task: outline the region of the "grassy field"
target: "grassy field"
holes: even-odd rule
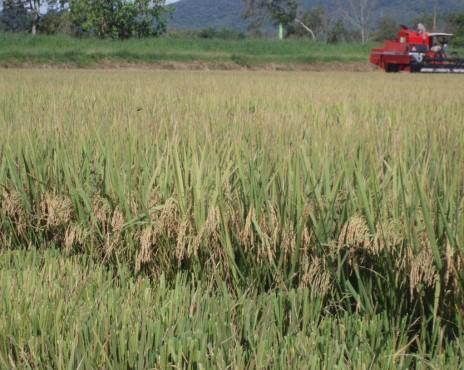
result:
[[[255,66],[271,63],[278,63],[285,64],[290,63],[339,62],[363,62],[367,60],[370,47],[357,44],[328,45],[308,42],[308,40],[285,40],[287,41],[250,39],[242,40],[221,40],[179,37],[166,37],[155,39],[121,41],[90,39],[80,39],[63,36],[31,36],[0,33],[0,64],[9,65],[34,64],[58,64],[80,66],[90,66],[102,63],[155,63],[168,61],[173,62],[186,62],[229,63],[241,66]]]
[[[65,36],[35,36],[20,34],[0,33],[0,67],[54,65],[72,67],[106,67],[137,64],[154,65],[170,62],[172,68],[182,69],[182,65],[191,69],[196,67],[191,65],[197,63],[196,68],[201,68],[201,64],[210,69],[226,69],[249,68],[262,69],[276,64],[283,68],[292,66],[297,69],[302,66],[325,64],[337,64],[329,69],[341,68],[340,64],[356,64],[356,70],[361,69],[368,70],[368,59],[370,50],[377,45],[373,43],[365,45],[353,43],[347,44],[331,44],[315,43],[305,39],[292,39],[283,41],[268,39],[243,39],[237,40],[207,39],[183,36],[170,36],[148,39],[134,39],[125,41],[103,40],[92,38],[76,38]],[[457,48],[451,49],[459,54],[464,56],[464,50]]]
[[[380,73],[166,72],[127,70],[0,70],[0,367],[37,368],[165,368],[169,366],[197,368],[458,368],[464,354],[463,331],[464,149],[464,93],[460,76],[389,75]]]

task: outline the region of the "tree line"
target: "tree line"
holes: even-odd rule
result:
[[[47,34],[62,33],[77,35],[88,35],[104,38],[124,39],[132,37],[143,37],[158,36],[166,32],[171,10],[164,0],[0,0],[0,31],[27,31],[33,34],[39,32]],[[318,6],[308,9],[304,8],[298,0],[236,0],[244,2],[245,10],[243,16],[248,22],[248,35],[259,36],[266,27],[280,27],[282,37],[308,37],[314,40],[331,43],[355,41],[365,43],[372,40],[382,40],[395,37],[399,27],[396,20],[388,16],[379,17],[379,0],[328,0],[329,6]],[[431,29],[447,30],[456,33],[458,43],[464,44],[464,14],[441,14],[438,0],[433,0],[433,6],[430,10],[430,14],[413,21],[424,23]],[[197,34],[216,37],[221,34],[213,30],[205,30]]]
[[[29,31],[35,35],[39,30],[44,33],[56,33],[60,32],[77,34],[88,34],[103,38],[108,37],[123,39],[135,36],[140,37],[157,36],[166,31],[168,14],[169,10],[165,4],[165,0],[4,0],[0,2],[2,9],[0,20],[0,30],[15,31]]]
[[[304,9],[299,0],[244,0],[246,7],[244,16],[249,22],[249,32],[253,34],[259,34],[264,26],[270,22],[284,28],[286,37],[310,37],[315,40],[326,42],[344,42],[355,41],[365,43],[372,40],[383,40],[395,37],[400,26],[395,19],[387,15],[379,16],[381,5],[380,0],[328,0],[326,3],[330,4],[331,12],[328,11],[328,6],[317,6],[310,9]],[[425,14],[419,19],[410,20],[412,24],[422,23],[426,24],[428,29],[435,31],[444,29],[456,33],[458,42],[464,45],[464,14],[450,14],[440,13],[439,0],[433,0],[429,14]]]

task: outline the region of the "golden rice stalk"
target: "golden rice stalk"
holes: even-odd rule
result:
[[[124,220],[124,216],[119,207],[116,207],[115,211],[113,213],[111,221],[111,225],[113,233],[119,235],[125,222]]]
[[[174,198],[169,198],[166,202],[164,207],[160,215],[155,224],[156,235],[163,234],[167,236],[167,237],[171,237],[177,233],[179,225],[179,211],[177,203]]]
[[[306,226],[305,226],[303,230],[303,236],[302,240],[303,242],[303,246],[302,250],[304,255],[308,255],[311,246],[312,238],[312,234]]]
[[[261,230],[266,236],[269,240],[270,243],[274,249],[274,254],[277,247],[279,233],[281,226],[277,216],[277,212],[273,206],[269,201],[266,208],[266,212],[262,212],[259,219],[259,225]]]
[[[11,237],[0,228],[0,250],[3,248],[7,248],[11,246]]]
[[[445,264],[445,270],[444,279],[446,285],[449,282],[451,277],[454,273],[455,268],[454,267],[454,249],[452,248],[448,238],[446,240],[446,252],[445,259],[446,263]]]
[[[152,224],[143,229],[141,233],[139,238],[140,246],[140,250],[136,259],[136,264],[135,268],[136,272],[140,271],[142,266],[151,262],[153,254],[152,252],[153,240],[154,233]]]
[[[305,256],[303,266],[303,274],[300,281],[300,286],[304,288],[310,288],[313,294],[324,295],[330,290],[331,286],[331,282],[330,273],[327,266],[326,260],[317,256]]]
[[[106,262],[111,256],[113,253],[115,246],[117,243],[117,239],[113,238],[110,233],[107,233],[105,236],[104,244],[103,248],[104,252],[104,256],[103,260]]]
[[[73,247],[76,235],[76,228],[70,225],[66,230],[65,235],[64,241],[65,249],[66,253],[70,253]]]
[[[183,222],[179,224],[179,227],[177,233],[176,255],[176,258],[179,263],[183,261],[188,252],[188,247],[187,249],[185,245],[187,242],[188,238],[188,234],[189,222],[187,221],[183,221]]]
[[[108,227],[110,223],[111,207],[107,199],[98,196],[93,199],[92,210],[93,208],[93,213],[96,219],[100,224],[102,228],[104,233],[108,233]]]
[[[230,229],[233,230],[234,234],[239,236],[239,238],[240,238],[242,231],[242,212],[240,211],[240,207],[236,206],[237,207],[232,207],[231,211],[231,215],[230,219],[229,224]]]
[[[290,256],[295,252],[296,248],[296,234],[294,230],[293,225],[291,225],[286,228],[285,228],[283,232],[282,239],[281,247],[283,250],[285,256]]]
[[[132,216],[135,216],[139,214],[139,204],[136,197],[132,194],[130,197],[129,206],[131,213]]]
[[[256,244],[256,262],[259,264],[266,260],[270,263],[272,264],[274,262],[275,258],[275,249],[270,246],[269,239],[265,236],[267,235],[263,235],[263,239],[265,239],[257,243]]]
[[[43,196],[40,205],[40,210],[42,218],[45,224],[45,228],[48,230],[55,228],[59,226],[67,226],[70,222],[73,216],[73,212],[72,203],[69,197],[66,197],[62,195],[55,195],[51,193],[47,192]]]
[[[338,240],[337,247],[339,251],[347,247],[350,253],[348,262],[352,265],[362,263],[363,256],[370,255],[375,255],[377,251],[375,244],[369,230],[366,220],[362,216],[355,215],[346,222],[342,228]]]
[[[233,196],[232,189],[230,184],[229,179],[225,179],[222,186],[223,192],[223,196],[224,194],[225,199],[232,200]]]
[[[385,222],[377,224],[376,229],[376,233],[372,245],[374,255],[378,255],[384,251],[395,253],[395,247],[401,246],[404,240],[403,235],[399,231],[399,227],[398,223],[390,220]]]
[[[199,249],[202,242],[206,240],[209,246],[217,247],[219,235],[218,234],[218,230],[220,222],[220,211],[218,207],[210,207],[206,221],[198,233],[194,238],[192,243],[189,243],[188,254],[189,257],[194,256],[198,256]]]
[[[255,211],[253,207],[250,207],[248,214],[246,218],[244,227],[239,236],[239,237],[241,244],[245,246],[245,250],[249,250],[254,244],[255,239],[254,236],[253,228],[252,223],[255,217]]]
[[[206,222],[204,226],[205,232],[206,237],[209,238],[212,236],[217,236],[218,228],[220,224],[220,211],[218,206],[210,208]]]
[[[7,217],[12,221],[17,232],[20,235],[24,233],[27,227],[27,215],[25,210],[22,205],[22,201],[19,193],[15,191],[9,191],[3,190],[2,195],[0,201],[1,209],[6,217]]]
[[[304,220],[307,220],[310,216],[310,215],[314,214],[315,206],[312,200],[306,204],[305,205],[303,210],[303,214],[302,216]]]
[[[348,247],[353,249],[364,248],[369,249],[373,251],[375,250],[371,244],[371,237],[367,223],[363,217],[359,216],[353,216],[349,221],[344,224],[341,231],[339,236],[338,243],[340,247]]]
[[[105,261],[112,255],[116,245],[121,242],[122,232],[122,228],[124,224],[124,216],[119,207],[116,207],[111,218],[111,230],[107,229],[106,233],[104,249],[105,253]]]
[[[416,256],[410,248],[408,255],[410,266],[410,289],[411,295],[415,292],[419,292],[422,287],[432,287],[436,283],[438,276],[438,272],[435,265],[434,258],[430,244],[425,233],[422,233],[421,248],[418,254]]]
[[[451,244],[447,238],[446,243],[445,270],[445,274],[444,278],[445,284],[449,284],[452,288],[456,288],[460,287],[460,275],[462,273],[464,266],[462,252],[455,250],[451,245]]]
[[[83,246],[86,241],[86,230],[82,227],[78,225],[74,225],[72,224],[67,227],[67,228],[65,232],[64,241],[65,251],[69,254],[72,250],[73,247],[77,244]]]
[[[160,194],[156,191],[153,191],[150,195],[147,206],[149,213],[150,218],[152,222],[155,222],[158,216],[156,212],[153,212],[153,209],[161,203],[161,198]]]

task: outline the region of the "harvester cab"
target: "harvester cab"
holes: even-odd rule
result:
[[[429,42],[430,42],[429,46],[432,52],[439,54],[441,53],[443,54],[447,54],[447,51],[450,38],[454,36],[452,34],[442,33],[432,33],[430,34],[429,35]]]
[[[449,42],[453,35],[448,33],[428,33],[423,25],[419,24],[414,31],[405,26],[400,30],[396,39],[386,41],[383,48],[377,48],[372,50],[370,58],[371,63],[379,66],[387,72],[397,72],[404,71],[409,72],[432,73],[464,73],[464,59],[449,56],[448,48]]]

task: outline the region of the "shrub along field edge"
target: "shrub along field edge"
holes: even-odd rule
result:
[[[43,35],[34,36],[23,34],[0,33],[0,68],[26,68],[37,67],[78,68],[143,68],[185,70],[232,70],[245,69],[249,70],[320,71],[372,71],[377,69],[368,62],[370,50],[376,45],[372,43],[365,45],[354,43],[326,44],[308,41],[307,39],[292,39],[283,41],[266,39],[207,39],[185,36],[169,36],[145,39],[117,40],[89,38],[78,38],[62,35],[51,36]],[[463,49],[452,49],[462,55]]]

